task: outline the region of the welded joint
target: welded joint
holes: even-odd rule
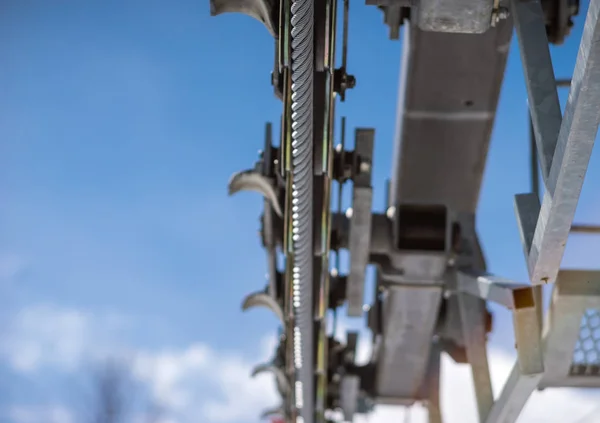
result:
[[[456,271],[457,291],[474,296],[486,301],[494,302],[503,306],[508,309],[513,311],[535,307],[534,295],[530,285],[518,283],[494,275],[483,273],[473,273],[466,271]]]
[[[515,335],[515,346],[517,350],[520,373],[524,375],[532,375],[542,373],[544,369],[541,338],[541,330],[538,317],[538,308],[542,305],[536,302],[532,286],[513,282],[509,280],[486,274],[475,274],[459,271],[457,275],[457,288],[461,293],[473,296],[485,301],[491,301],[499,304],[512,311],[513,323]]]

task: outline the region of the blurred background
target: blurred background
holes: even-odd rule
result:
[[[249,193],[228,199],[226,185],[232,173],[252,166],[263,143],[264,122],[273,121],[276,134],[282,104],[274,97],[269,78],[273,63],[273,40],[262,24],[245,16],[229,15],[210,18],[208,1],[44,1],[3,0],[0,11],[0,423],[255,423],[262,408],[277,405],[277,397],[270,377],[250,379],[250,367],[272,355],[278,322],[267,312],[242,313],[239,305],[244,295],[263,286],[267,263],[257,234],[263,199]],[[526,282],[527,274],[513,210],[513,194],[529,191],[527,100],[517,45],[512,45],[481,196],[478,225],[490,272]],[[348,133],[357,127],[376,127],[374,173],[375,209],[384,209],[384,182],[390,173],[401,43],[389,41],[379,11],[360,2],[350,2],[349,71],[357,76],[357,85],[337,107],[338,117],[347,116]],[[576,422],[595,411],[600,401],[598,392],[550,391],[535,394],[519,422]],[[468,423],[477,421],[470,370],[443,358],[442,406],[449,422]],[[515,353],[510,314],[492,306],[496,321],[489,352],[496,390],[507,378]],[[576,222],[600,224],[600,156],[593,155]],[[582,235],[570,239],[563,267],[599,268],[600,239]],[[572,34],[563,46],[552,50],[557,77],[571,77],[588,2],[584,2]],[[375,423],[398,422],[408,414],[401,408],[380,408],[363,420]],[[368,360],[368,332],[362,334],[360,356]],[[360,328],[364,320],[340,320],[340,326]],[[421,421],[423,412],[414,409],[412,423]],[[563,105],[568,92],[560,91]]]

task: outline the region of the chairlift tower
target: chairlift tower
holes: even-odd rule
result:
[[[245,298],[244,309],[262,305],[274,312],[280,325],[280,338],[272,362],[256,367],[254,374],[267,371],[274,373],[282,402],[264,414],[287,422],[318,423],[334,420],[330,411],[340,411],[347,422],[357,413],[367,413],[377,404],[409,406],[421,402],[429,411],[429,423],[445,422],[439,403],[440,355],[443,351],[455,361],[471,366],[480,423],[514,423],[534,390],[567,387],[600,388],[600,271],[560,269],[569,233],[600,233],[600,227],[572,223],[600,122],[600,0],[590,0],[573,76],[568,80],[556,80],[548,44],[560,44],[567,36],[580,7],[578,0],[366,0],[381,10],[391,38],[403,43],[397,126],[385,212],[372,211],[372,176],[375,129],[355,128],[353,151],[345,146],[346,124],[342,117],[340,144],[334,148],[335,101],[349,99],[356,80],[347,67],[348,0],[343,0],[342,64],[335,66],[337,0],[211,0],[211,13],[241,12],[260,20],[274,38],[273,90],[283,104],[278,142],[273,142],[272,125],[267,123],[263,150],[254,168],[234,175],[229,184],[230,193],[251,189],[265,196],[260,240],[267,251],[268,281],[265,288]],[[475,225],[479,194],[513,29],[517,35],[529,102],[532,192],[515,195],[514,208],[530,280],[515,282],[488,273]],[[494,400],[486,351],[487,334],[492,330],[492,317],[486,307],[492,301],[512,311],[517,358],[499,397]],[[369,364],[356,365],[357,332],[349,332],[343,344],[327,329],[329,320],[344,305],[349,317],[363,318],[372,335],[373,351]],[[366,265],[376,265],[375,302],[364,307]],[[352,186],[352,207],[341,211],[341,191],[349,182]],[[349,251],[350,263],[347,274],[340,273],[339,250]],[[570,90],[565,112],[561,113],[557,89]],[[544,316],[542,304],[543,288],[552,289],[551,304]],[[336,188],[338,203],[331,206]]]

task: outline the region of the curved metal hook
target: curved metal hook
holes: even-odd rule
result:
[[[273,6],[272,1],[268,0],[210,0],[210,10],[213,17],[225,13],[241,13],[251,17],[263,23],[272,36],[276,37],[277,36],[276,32],[277,24],[274,19]]]
[[[291,387],[287,378],[283,370],[276,366],[271,363],[257,365],[252,371],[251,377],[254,377],[262,373],[266,372],[270,372],[275,375],[277,387],[281,395],[285,397],[291,391]]]
[[[269,179],[261,174],[254,170],[247,170],[234,174],[231,178],[228,185],[228,189],[229,195],[233,195],[238,192],[243,191],[253,191],[261,193],[270,203],[274,211],[279,217],[283,217],[283,213],[280,206],[277,195]]]
[[[245,298],[242,304],[242,310],[245,311],[251,308],[256,307],[265,307],[273,312],[278,318],[282,324],[286,324],[285,323],[284,315],[282,309],[275,299],[270,295],[263,291],[259,291],[261,292],[256,292],[249,295]]]
[[[283,407],[284,406],[278,406],[273,408],[264,410],[261,414],[260,419],[264,419],[275,416],[283,416],[285,415],[285,411]]]

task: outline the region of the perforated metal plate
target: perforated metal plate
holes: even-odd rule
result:
[[[575,346],[573,357],[573,363],[571,369],[571,375],[581,375],[600,376],[600,309],[587,309],[584,314],[581,323],[579,337]]]

